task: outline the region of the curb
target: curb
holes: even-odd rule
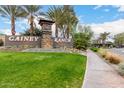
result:
[[[85,82],[87,73],[88,68],[87,70],[88,66],[88,55],[86,53],[87,59],[86,64],[86,68],[84,76],[83,83],[81,87],[81,88],[85,88],[84,87]]]

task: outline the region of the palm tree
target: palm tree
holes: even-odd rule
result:
[[[105,42],[107,38],[110,33],[105,32],[100,34],[100,39],[102,40],[102,44],[104,47],[105,43]]]
[[[65,23],[66,27],[67,25],[66,34],[67,38],[69,38],[69,35],[73,30],[76,26],[78,22],[78,20],[74,11],[73,6],[68,5],[64,5],[63,7],[64,13],[64,15],[65,19],[64,17]]]
[[[62,24],[63,26],[62,22],[63,24],[62,20],[63,22],[63,14],[62,7],[60,6],[53,6],[49,8],[47,14],[46,12],[46,16],[50,19],[52,19],[55,23],[56,27],[55,34],[56,39],[58,36],[58,29]]]
[[[47,13],[47,17],[51,19],[55,22],[56,26],[56,29],[55,36],[58,37],[58,29],[60,29],[62,31],[63,35],[64,38],[66,34],[67,39],[68,37],[69,39],[69,35],[76,26],[78,21],[78,20],[75,14],[74,10],[72,6],[65,5],[63,6],[53,6],[49,8]]]
[[[43,14],[43,12],[41,12],[42,7],[38,5],[27,5],[23,6],[23,8],[26,14],[27,14],[29,25],[30,23],[30,31],[29,29],[30,35],[31,35],[35,34],[34,29],[36,25],[35,26],[34,18],[39,15]]]
[[[24,12],[21,7],[22,6],[10,5],[1,5],[0,8],[0,16],[8,18],[11,20],[11,31],[12,35],[15,35],[16,34],[15,27],[15,20],[19,17],[25,17],[26,16]]]

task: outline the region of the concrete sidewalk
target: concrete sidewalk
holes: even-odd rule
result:
[[[124,87],[124,78],[123,78],[119,75],[118,74],[111,66],[104,62],[101,58],[91,51],[89,50],[87,54],[88,58],[87,68],[85,76],[84,81],[83,87],[86,88],[120,88]]]

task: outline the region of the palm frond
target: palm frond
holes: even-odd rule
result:
[[[0,8],[0,15],[3,17],[9,17],[13,14],[10,12],[10,7],[9,6],[1,5]]]

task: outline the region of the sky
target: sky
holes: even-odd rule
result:
[[[87,25],[91,26],[91,27],[95,34],[97,34],[105,32],[109,32],[114,35],[114,34],[118,34],[119,33],[124,32],[124,6],[120,5],[122,6],[116,5],[76,5],[75,4],[74,9],[79,20],[79,24]],[[6,18],[0,17],[0,33],[9,34],[10,34],[10,19]],[[26,28],[28,28],[29,27],[27,19],[18,19],[16,22],[16,30],[17,34],[21,32],[24,32]],[[42,11],[46,12],[50,6],[51,5],[47,6],[49,5],[43,5]],[[35,21],[37,24],[38,26],[38,23],[36,19]]]

